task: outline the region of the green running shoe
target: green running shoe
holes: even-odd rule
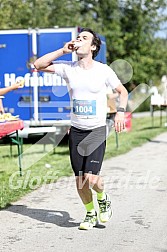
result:
[[[106,199],[102,200],[98,200],[99,208],[99,218],[102,223],[104,223],[108,221],[109,221],[110,217],[111,219],[112,213],[111,206],[111,202],[110,198],[108,194],[106,194]]]
[[[97,225],[98,223],[97,215],[96,211],[95,214],[90,213],[92,212],[87,212],[86,216],[83,222],[81,223],[80,224],[79,229],[83,230],[87,230],[91,229]]]

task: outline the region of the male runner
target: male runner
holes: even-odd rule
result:
[[[80,229],[90,229],[96,226],[98,220],[93,201],[92,194],[92,189],[96,190],[99,207],[99,218],[102,223],[107,222],[110,218],[112,214],[110,197],[104,190],[103,180],[99,175],[104,155],[106,143],[106,111],[107,107],[106,98],[106,90],[107,86],[110,86],[118,92],[120,97],[120,103],[115,118],[115,130],[120,133],[125,127],[124,113],[127,103],[128,93],[116,75],[110,67],[94,60],[100,49],[101,42],[100,39],[95,32],[90,29],[86,28],[80,32],[75,41],[68,42],[61,48],[45,55],[36,60],[34,64],[35,68],[38,70],[57,74],[66,80],[67,85],[69,92],[72,106],[71,115],[71,127],[69,137],[69,144],[71,164],[76,177],[76,184],[79,195],[87,211],[85,219],[80,225]],[[75,62],[65,61],[54,61],[62,55],[74,52],[78,55],[79,60]]]

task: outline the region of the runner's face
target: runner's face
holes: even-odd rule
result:
[[[92,54],[92,50],[94,50],[97,48],[93,45],[92,44],[93,35],[89,32],[83,31],[85,32],[81,32],[77,37],[76,41],[84,43],[83,44],[82,46],[77,48],[76,53],[79,57],[83,57],[88,55],[91,54]]]

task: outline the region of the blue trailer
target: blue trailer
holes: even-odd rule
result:
[[[33,63],[35,59],[47,53],[60,48],[66,42],[75,39],[80,29],[79,27],[70,27],[66,28],[33,29],[21,30],[0,30],[0,88],[9,86],[17,81],[24,79],[25,83],[24,87],[6,94],[3,102],[5,110],[5,112],[9,112],[20,117],[29,127],[50,126],[55,125],[61,131],[61,127],[65,127],[70,125],[70,100],[65,81],[55,74],[45,73],[40,73],[36,72],[33,66]],[[106,63],[106,44],[105,37],[100,35],[102,42],[101,50],[96,60]],[[62,56],[59,60],[70,60],[74,61],[77,60],[77,55],[74,53]]]

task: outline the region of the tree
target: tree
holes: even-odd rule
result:
[[[46,8],[47,10],[47,5],[49,1],[39,0],[29,1],[31,0],[14,0],[16,1],[8,0],[0,0],[0,29],[16,29],[33,27],[34,28],[37,26],[42,26],[45,22],[43,21],[47,19],[47,13]]]
[[[150,79],[157,80],[158,75],[160,79],[160,75],[164,70],[164,65],[166,62],[166,52],[164,56],[164,47],[166,43],[161,39],[156,39],[155,36],[156,31],[158,30],[161,22],[167,18],[165,16],[161,17],[158,11],[160,8],[167,6],[166,1],[160,0],[155,1],[147,0],[143,1],[139,0],[127,0],[121,10],[122,14],[121,23],[121,27],[123,35],[122,40],[123,38],[124,43],[125,53],[126,54],[122,55],[124,59],[129,61],[134,69],[134,73],[133,77],[131,81],[137,85],[143,82],[148,83]],[[159,58],[163,59],[160,64]],[[157,45],[159,49],[157,52]]]
[[[167,43],[165,39],[157,38],[155,36],[156,31],[160,29],[160,24],[166,20],[167,20],[167,16],[162,9],[167,8],[167,4],[166,0],[104,0],[63,0],[63,4],[60,0],[0,0],[0,29],[4,29],[37,28],[35,27],[42,28],[58,26],[63,27],[72,26],[89,27],[106,36],[108,65],[109,64],[118,59],[126,60],[132,65],[134,72],[133,77],[130,83],[137,85],[142,82],[149,83],[150,78],[157,84],[161,77],[166,72],[167,55],[166,50]],[[128,84],[128,89],[130,89],[130,85]]]

